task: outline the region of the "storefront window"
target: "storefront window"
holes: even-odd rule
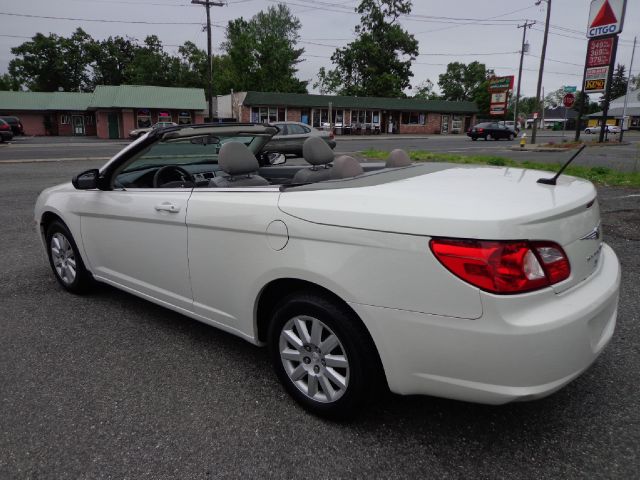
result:
[[[158,122],[172,122],[172,117],[171,112],[165,111],[161,111],[159,112],[158,113]]]
[[[64,125],[70,124],[70,116],[67,114],[62,114],[60,117],[60,123]]]
[[[137,128],[146,128],[151,127],[152,124],[151,119],[150,110],[146,109],[142,109],[137,111]]]
[[[425,116],[423,113],[415,112],[402,112],[402,116],[401,118],[403,124],[412,125],[424,125],[425,121]]]
[[[252,107],[252,121],[258,123],[269,123],[279,121],[286,121],[286,108],[282,107]]]
[[[191,116],[191,112],[187,111],[183,111],[185,112],[180,112],[178,118],[178,124],[181,125],[187,125],[192,123]]]
[[[462,116],[460,115],[453,115],[452,120],[452,124],[451,129],[452,133],[460,133],[462,129]]]
[[[85,118],[85,125],[93,125],[93,121],[94,119],[93,115],[87,115]]]

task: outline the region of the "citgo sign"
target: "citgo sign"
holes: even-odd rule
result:
[[[589,20],[587,30],[587,37],[591,38],[609,35],[618,34],[622,31],[624,16],[626,5],[626,0],[592,0],[590,8]]]

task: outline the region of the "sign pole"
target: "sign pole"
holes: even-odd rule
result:
[[[599,143],[603,143],[605,139],[607,130],[607,119],[609,107],[610,99],[610,93],[613,74],[613,70],[615,65],[618,41],[618,35],[614,35],[613,44],[611,58],[605,91],[603,108],[603,112],[602,127],[600,130],[599,139]]]
[[[631,74],[633,66],[636,44],[636,37],[634,37],[634,41],[629,69],[629,73],[623,109],[622,120],[620,135],[620,142],[622,142],[623,138],[625,123],[629,94],[632,87],[631,84]]]
[[[579,141],[580,137],[581,131],[582,118],[586,101],[587,94],[585,93],[585,89],[587,66],[587,60],[589,56],[589,47],[587,50],[585,57],[585,66],[583,70],[583,74],[581,86],[581,95],[578,110],[578,114],[576,119],[576,123],[575,142]]]

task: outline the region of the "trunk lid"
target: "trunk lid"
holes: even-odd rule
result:
[[[333,189],[327,185],[314,189],[312,185],[303,190],[285,190],[280,197],[279,208],[285,213],[310,222],[350,228],[382,231],[403,234],[493,240],[551,240],[562,246],[569,258],[572,272],[570,278],[553,287],[558,292],[569,288],[589,276],[597,268],[601,238],[599,229],[600,217],[595,188],[590,182],[562,175],[555,186],[536,183],[538,178],[552,176],[549,172],[513,168],[450,166],[438,165],[439,171],[435,171],[432,164],[415,166],[410,170],[416,175],[385,182],[381,172],[374,185],[366,176],[355,179],[337,182]]]

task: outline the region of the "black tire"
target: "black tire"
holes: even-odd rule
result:
[[[91,273],[85,267],[77,246],[70,232],[65,224],[56,220],[48,226],[45,236],[47,253],[52,270],[56,279],[63,288],[70,292],[78,294],[86,293],[90,290],[94,283]],[[60,239],[60,235],[65,238],[72,253],[75,264],[75,275],[73,279],[66,278],[59,272],[54,263],[53,242]]]
[[[478,138],[476,137],[471,137],[472,142],[473,141],[477,141]]]
[[[281,301],[273,312],[268,333],[268,344],[271,360],[276,374],[287,392],[305,409],[319,416],[336,420],[352,419],[367,401],[385,393],[381,363],[371,337],[354,313],[345,306],[323,294],[310,291],[302,291],[290,295]],[[281,333],[289,321],[300,316],[319,320],[337,337],[340,343],[338,350],[344,350],[344,356],[348,361],[348,370],[340,370],[348,380],[342,396],[333,401],[319,401],[311,397],[294,383],[285,369],[284,362],[280,354]],[[311,375],[310,370],[299,380],[308,388]],[[323,388],[318,386],[318,395],[322,395]],[[318,368],[329,368],[323,362]],[[303,362],[299,361],[296,366],[304,367]],[[320,369],[318,379],[323,373]],[[327,354],[337,350],[330,350]]]
[[[508,140],[509,139],[511,141],[513,141],[515,137],[514,134],[509,134]]]
[[[493,139],[491,138],[493,137],[489,134],[488,134],[484,136],[484,139],[485,141]]]

